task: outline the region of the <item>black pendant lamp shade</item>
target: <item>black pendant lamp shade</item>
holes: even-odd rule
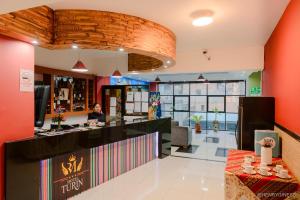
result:
[[[203,82],[206,80],[203,75],[204,74],[200,74],[197,80]]]
[[[161,82],[160,78],[158,76],[155,78],[155,82]]]

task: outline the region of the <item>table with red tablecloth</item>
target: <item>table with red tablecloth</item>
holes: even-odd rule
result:
[[[249,155],[254,155],[256,162],[252,163],[253,166],[255,166],[255,170],[258,172],[257,168],[260,163],[260,157],[255,155],[255,153],[251,151],[235,150],[229,150],[228,155],[225,171],[225,194],[226,200],[265,200],[300,200],[300,185],[295,176],[289,171],[291,178],[289,179],[282,179],[276,176],[275,177],[275,172],[271,171],[273,176],[263,176],[258,173],[254,175],[247,174],[243,172],[242,165],[244,161],[244,156]],[[273,164],[268,167],[272,168],[279,164],[288,170],[288,168],[281,158],[273,158]]]

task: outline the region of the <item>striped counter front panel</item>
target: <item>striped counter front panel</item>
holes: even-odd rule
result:
[[[90,149],[90,188],[97,186],[109,180],[135,168],[148,162],[158,157],[158,133],[150,134],[125,140],[102,146],[97,147]],[[40,200],[52,200],[52,159],[48,159],[41,161],[40,169],[41,173],[40,192]]]

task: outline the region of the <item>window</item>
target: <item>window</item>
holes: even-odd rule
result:
[[[175,101],[174,106],[174,110],[179,111],[189,111],[189,97],[187,96],[181,97],[179,96],[175,96],[174,101]]]
[[[234,113],[238,113],[239,100],[239,96],[226,96],[226,112]]]
[[[205,96],[190,96],[190,111],[206,112],[207,110],[207,105],[206,100],[207,102],[207,97]]]
[[[214,112],[215,109],[219,110],[217,111],[219,112],[223,112],[225,111],[224,106],[225,108],[224,103],[224,96],[217,97],[209,96],[208,99],[209,106],[208,107],[208,111],[210,112]]]
[[[194,122],[190,120],[190,117],[194,115],[202,115],[201,125],[203,129],[213,129],[212,124],[216,117],[220,124],[220,130],[224,130],[235,131],[238,117],[239,97],[246,95],[245,86],[245,81],[216,81],[208,84],[197,82],[187,83],[189,82],[175,83],[159,83],[159,90],[161,94],[161,101],[162,117],[171,117],[175,120],[178,121],[181,126],[189,126],[194,127]],[[214,114],[214,108],[218,108],[218,114]]]
[[[232,83],[227,83],[226,86],[226,95],[245,95],[245,82],[230,82]]]
[[[159,84],[159,91],[161,95],[173,95],[173,84]]]
[[[187,83],[185,84],[174,84],[174,95],[189,95],[189,84]]]
[[[201,83],[191,83],[190,86],[190,95],[207,95],[207,84]]]
[[[208,95],[225,95],[225,83],[209,83],[208,86]]]

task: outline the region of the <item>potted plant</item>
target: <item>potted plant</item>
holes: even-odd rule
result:
[[[201,122],[202,116],[200,115],[193,115],[191,118],[191,119],[195,124],[195,132],[197,133],[201,133]]]
[[[62,129],[61,126],[61,122],[64,121],[65,121],[65,120],[64,116],[63,111],[60,106],[55,110],[55,113],[53,117],[52,116],[52,121],[53,123],[57,123],[57,125],[56,130],[60,130]]]
[[[220,128],[220,123],[217,119],[217,117],[219,113],[218,109],[217,108],[216,106],[213,110],[213,111],[215,114],[215,118],[213,122],[212,121],[213,130],[214,132],[218,132]]]

